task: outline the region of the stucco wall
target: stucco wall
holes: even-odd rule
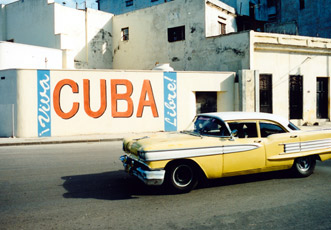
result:
[[[298,35],[305,36],[320,37],[327,38],[331,38],[331,22],[330,17],[331,5],[329,1],[321,0],[304,0],[304,6],[301,10],[300,5],[300,1],[296,0],[282,0],[278,5],[278,21],[280,24],[271,25],[268,29],[268,31],[275,32],[284,33],[288,33],[293,34],[293,32],[297,32]],[[292,28],[295,26],[296,30]]]
[[[180,130],[185,128],[195,115],[196,108],[195,99],[195,91],[208,91],[217,92],[220,106],[218,111],[232,111],[235,105],[233,94],[235,74],[230,72],[226,73],[208,72],[173,72],[151,71],[108,71],[96,70],[92,71],[66,70],[2,70],[0,75],[6,79],[0,81],[0,86],[8,90],[0,90],[0,109],[9,104],[14,104],[17,118],[15,124],[15,136],[20,137],[57,136],[93,134],[119,133],[170,130]]]
[[[208,13],[204,1],[194,0],[186,1],[175,1],[136,11],[114,17],[114,28],[113,32],[114,36],[113,42],[114,56],[113,68],[118,69],[152,69],[156,63],[170,63],[175,70],[191,70],[195,71],[199,70],[220,71],[237,71],[240,67],[248,65],[248,60],[249,54],[248,50],[249,46],[247,33],[237,34],[230,38],[228,35],[209,38],[205,38],[205,18]],[[185,40],[173,42],[168,42],[167,29],[178,26],[185,26]],[[129,41],[121,41],[121,29],[129,27]],[[235,28],[230,26],[229,31],[235,30]],[[217,8],[212,8],[213,11]]]
[[[13,127],[13,123],[16,122],[16,116],[17,94],[17,80],[16,75],[17,77],[16,71],[10,70],[6,70],[0,71],[0,115],[1,113],[0,120],[0,137],[9,137],[14,135],[15,131]]]
[[[5,5],[0,4],[0,41],[2,41],[6,40],[6,24]]]
[[[99,0],[100,8],[103,11],[112,13],[116,15],[126,13],[131,11],[149,7],[156,5],[166,3],[163,1],[156,1],[152,2],[151,0],[134,0],[132,5],[130,6],[126,6],[126,1],[110,0]]]
[[[30,69],[43,68],[62,69],[62,50],[28,45],[14,43],[8,42],[0,42],[0,69],[23,68]]]
[[[114,15],[91,9],[87,9],[86,11],[77,10],[59,5],[60,4],[54,4],[55,19],[55,29],[54,33],[59,37],[61,49],[66,50],[66,58],[67,68],[75,68],[80,69],[85,68],[96,69],[94,68],[104,69],[108,69],[112,68],[112,16]]]
[[[295,122],[302,124],[307,122],[312,124],[317,121],[316,114],[316,81],[317,77],[328,77],[330,83],[331,71],[331,62],[330,58],[331,52],[331,43],[329,39],[314,38],[310,37],[294,36],[260,33],[252,33],[251,41],[254,46],[254,52],[252,57],[251,66],[251,70],[259,70],[260,74],[272,74],[273,106],[273,113],[281,115],[285,117],[289,117],[289,75],[303,75],[303,119]],[[331,97],[330,89],[329,85],[329,101]],[[329,115],[331,113],[329,105]]]
[[[20,43],[58,49],[63,50],[63,68],[75,69],[88,68],[93,69],[97,68],[102,69],[107,69],[112,68],[112,14],[107,13],[91,9],[87,9],[86,11],[78,10],[60,5],[49,0],[34,0],[32,1],[18,1],[4,6],[0,11],[1,24],[0,25],[0,39],[11,40],[12,38],[15,43]]]
[[[18,1],[11,4],[6,5],[5,10],[7,27],[6,34],[7,32],[6,39],[8,40],[13,38],[15,42],[52,48],[59,48],[57,37],[54,34],[54,4],[48,4],[47,0],[38,1],[34,0],[35,1]]]
[[[194,45],[194,41],[200,41],[204,39],[204,1],[190,0],[188,1],[175,1],[163,4],[126,14],[120,15],[114,17],[114,37],[113,41],[114,53],[114,68],[119,69],[152,69],[156,62],[163,63],[169,63],[177,70],[186,70],[184,65],[188,57],[188,46],[191,50]],[[185,25],[185,40],[169,43],[166,29]],[[121,29],[129,27],[129,41],[121,41]]]

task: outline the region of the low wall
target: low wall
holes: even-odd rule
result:
[[[58,49],[54,49],[36,46],[21,44],[9,42],[4,42],[0,41],[0,70],[3,69],[26,68],[29,69],[43,68],[62,69],[62,50]]]
[[[177,131],[185,128],[195,115],[196,111],[195,92],[202,91],[209,91],[218,92],[218,111],[228,111],[234,109],[234,73],[212,72],[173,72],[151,71],[120,71],[88,70],[7,70],[0,73],[5,79],[0,85],[5,85],[6,80],[10,82],[15,82],[16,95],[12,96],[15,100],[15,130],[16,137],[28,137],[61,136],[97,134],[137,132],[162,131]],[[6,98],[5,94],[0,90],[1,97]],[[10,104],[3,100],[1,104]]]

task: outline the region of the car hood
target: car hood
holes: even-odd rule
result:
[[[166,150],[184,149],[191,148],[197,148],[204,147],[217,146],[221,145],[222,138],[208,137],[199,136],[183,133],[179,133],[160,133],[146,136],[130,138],[128,139],[124,139],[123,144],[123,150],[128,153],[130,153],[138,156],[141,152],[150,152]]]

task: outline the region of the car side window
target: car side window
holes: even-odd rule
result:
[[[206,117],[200,116],[202,117],[198,117],[194,124],[194,132],[201,134],[199,135],[218,136],[230,136],[229,132],[224,124],[225,123],[215,118]]]
[[[229,126],[232,131],[237,130],[237,134],[236,137],[241,138],[254,138],[258,137],[256,122],[228,122]]]
[[[264,122],[260,122],[260,127],[261,137],[268,137],[270,135],[280,133],[285,133],[286,131],[280,126],[276,124]]]

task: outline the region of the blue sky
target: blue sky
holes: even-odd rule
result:
[[[85,0],[56,0],[54,1],[60,4],[66,3],[65,5],[69,7],[76,8],[76,3],[78,3],[78,7],[79,9],[83,9],[85,5]],[[97,9],[97,5],[96,0],[86,0],[87,2],[87,7],[90,8]],[[6,4],[17,1],[18,0],[0,0],[0,4]],[[43,0],[46,1],[48,0]],[[30,0],[26,0],[28,1]]]

